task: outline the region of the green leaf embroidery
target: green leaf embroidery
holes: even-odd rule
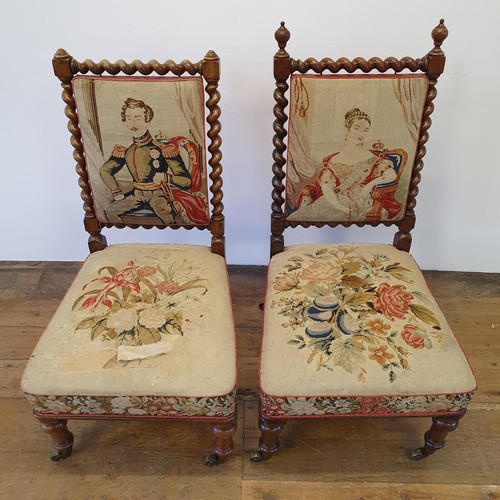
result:
[[[155,298],[157,294],[156,289],[151,282],[151,281],[144,277],[141,277],[140,280],[142,282],[150,289],[154,297],[155,295]]]
[[[90,328],[94,326],[99,317],[90,317],[92,318],[87,318],[83,320],[78,323],[75,329],[77,330],[81,330]]]
[[[115,276],[118,272],[119,271],[115,268],[110,266],[104,266],[98,270],[98,274],[100,274],[103,272],[101,271],[107,270],[111,276]]]
[[[93,340],[106,331],[106,326],[107,318],[104,319],[98,322],[92,327],[91,334],[91,340]]]
[[[371,293],[361,292],[359,293],[355,293],[348,296],[346,298],[344,301],[344,305],[345,305],[349,304],[350,306],[367,305],[371,304],[371,300],[373,299],[373,294]]]
[[[437,318],[433,312],[424,306],[419,305],[415,304],[410,304],[409,306],[411,311],[417,318],[426,323],[433,326],[441,326]]]
[[[347,340],[346,342],[334,344],[331,349],[332,354],[331,358],[335,365],[341,367],[349,373],[352,373],[355,369],[358,363],[362,363],[364,361],[364,357],[361,351],[356,348],[357,344],[350,340]]]
[[[142,345],[146,345],[151,344],[157,342],[161,339],[161,335],[157,329],[153,328],[149,329],[144,327],[138,324],[135,328],[136,334],[139,341]]]
[[[404,281],[408,281],[407,273],[411,273],[409,269],[403,266],[398,263],[395,263],[388,266],[384,269],[384,271],[390,274],[394,277],[398,279],[400,279]]]
[[[347,276],[343,276],[341,280],[344,285],[349,287],[355,289],[365,288],[368,284],[369,282],[366,280],[357,276],[353,275],[345,275]]]

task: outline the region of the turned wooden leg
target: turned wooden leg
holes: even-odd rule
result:
[[[52,446],[56,452],[51,457],[52,461],[57,462],[62,460],[71,455],[73,446],[74,436],[67,428],[67,420],[65,419],[50,418],[38,416],[35,416],[40,424],[41,430],[46,433],[49,434],[52,440]]]
[[[277,451],[280,445],[279,436],[286,424],[286,420],[270,419],[266,418],[261,412],[259,419],[259,428],[261,431],[261,436],[259,440],[259,450],[252,453],[251,460],[252,463],[256,463],[265,460],[271,456],[271,454]]]
[[[456,415],[435,417],[432,418],[433,422],[430,430],[426,432],[424,437],[425,441],[425,445],[412,451],[409,458],[414,461],[420,460],[432,454],[437,450],[443,448],[445,444],[445,439],[449,432],[453,431],[458,427],[460,419],[464,416],[465,411]]]
[[[228,420],[217,421],[210,423],[214,439],[214,444],[213,453],[209,455],[205,458],[205,465],[212,467],[217,465],[222,461],[233,451],[233,436],[237,428],[236,416],[235,416]]]

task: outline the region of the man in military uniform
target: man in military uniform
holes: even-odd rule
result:
[[[152,109],[141,100],[127,98],[122,108],[121,118],[132,135],[133,143],[129,148],[119,145],[115,146],[109,160],[104,163],[100,170],[101,178],[112,193],[114,200],[105,211],[110,222],[123,223],[121,216],[135,209],[146,206],[166,224],[187,223],[185,213],[181,205],[175,201],[172,195],[172,189],[189,190],[192,184],[191,176],[184,163],[177,145],[163,139],[153,138],[150,133],[147,125],[153,118],[154,114]],[[126,196],[121,190],[114,175],[126,166],[133,179],[133,191]]]

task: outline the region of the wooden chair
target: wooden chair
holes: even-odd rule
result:
[[[445,58],[441,45],[449,33],[442,20],[432,32],[434,47],[423,59],[397,58],[295,60],[285,50],[290,34],[283,22],[275,35],[279,48],[274,58],[275,92],[274,152],[271,230],[271,260],[269,264],[260,371],[260,450],[254,453],[251,461],[260,462],[278,449],[280,433],[288,419],[349,416],[380,417],[431,416],[434,423],[425,436],[425,445],[410,454],[416,461],[443,447],[447,433],[456,428],[475,390],[476,380],[458,343],[409,252],[415,219],[416,200],[436,92],[436,83],[444,68]],[[316,244],[285,247],[283,233],[287,227],[331,226],[374,226],[398,226],[393,244]],[[289,116],[286,111],[289,91]]]
[[[32,354],[23,377],[22,387],[43,430],[51,436],[55,453],[51,460],[58,461],[72,454],[73,436],[66,426],[67,419],[196,419],[210,424],[216,443],[205,464],[213,465],[232,451],[232,438],[236,428],[236,400],[235,339],[224,251],[224,222],[221,185],[219,58],[212,50],[199,62],[141,62],[77,61],[61,48],[53,58],[54,73],[61,81],[85,213],[84,225],[89,234],[90,254]],[[160,244],[108,245],[100,230],[115,226],[202,229],[211,231],[211,246]],[[207,134],[210,172],[207,176],[205,144]],[[204,109],[205,99],[208,112],[205,129]],[[207,199],[210,184],[212,210]]]

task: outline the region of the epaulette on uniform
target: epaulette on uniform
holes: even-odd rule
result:
[[[160,140],[154,139],[153,142],[156,146],[160,148],[161,151],[163,156],[168,159],[171,158],[178,156],[180,153],[179,149],[177,145],[173,143],[165,141],[165,142]]]
[[[117,145],[115,145],[112,152],[112,156],[118,158],[125,158],[125,154],[127,149],[125,146]]]

